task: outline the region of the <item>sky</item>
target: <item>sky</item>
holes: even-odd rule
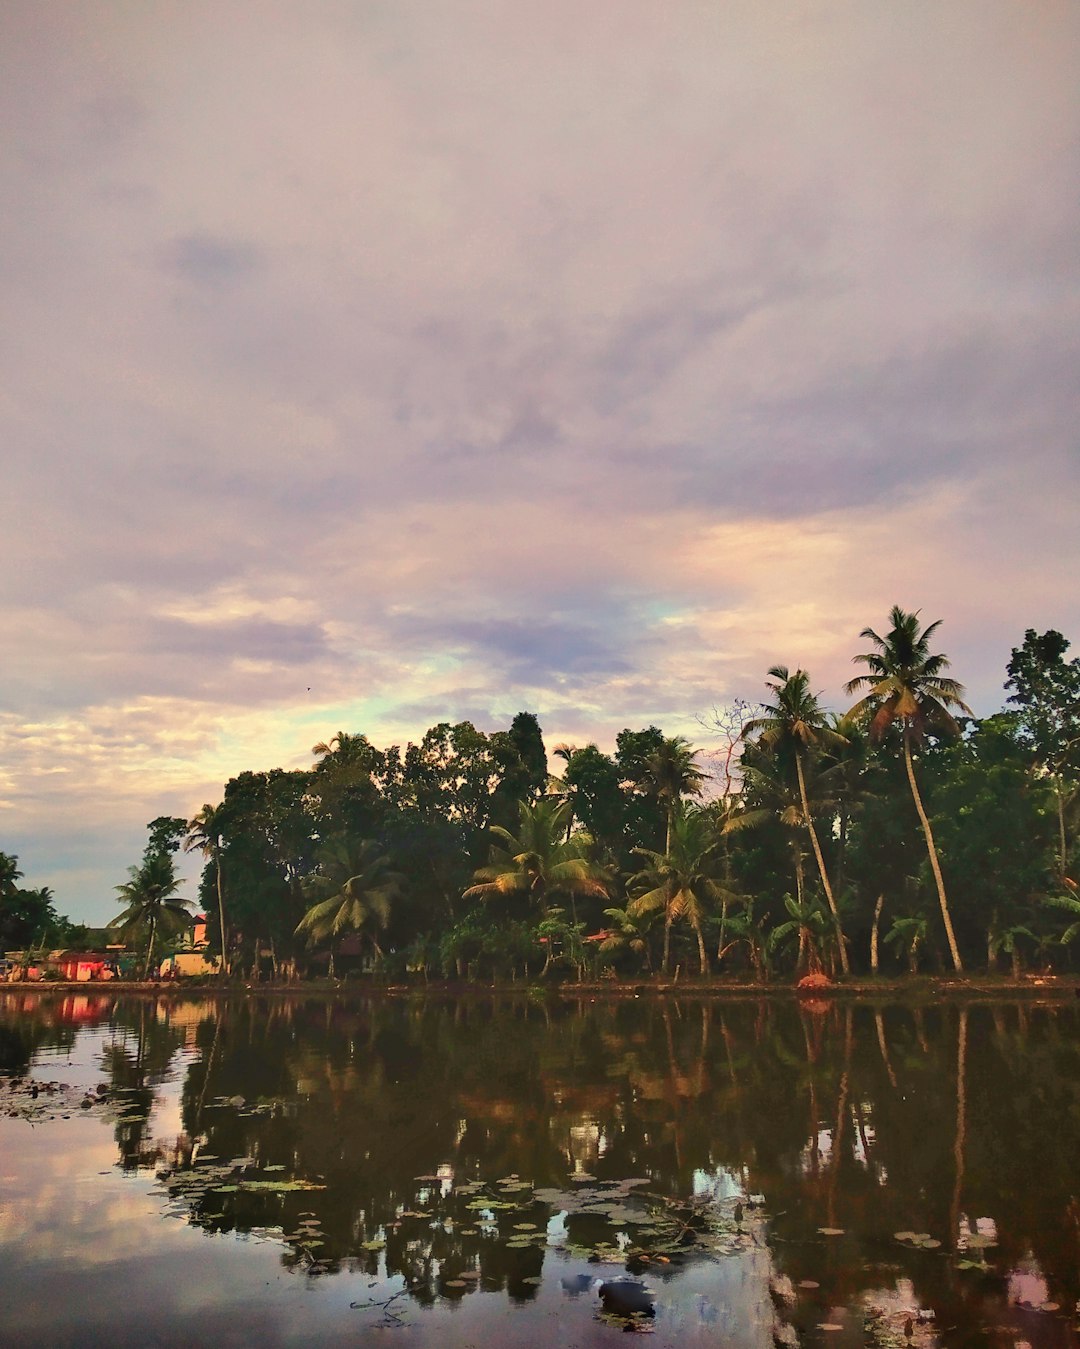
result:
[[[710,748],[709,709],[764,697],[769,666],[805,667],[826,705],[841,710],[863,627],[884,628],[893,603],[943,621],[936,637],[979,715],[1002,707],[1006,660],[1029,626],[1080,640],[1080,7],[1066,0],[909,0],[895,6],[856,0],[546,0],[542,5],[474,0],[83,0],[77,5],[5,0],[0,24],[0,847],[74,919],[104,922],[157,814],[191,815],[238,771],[309,766],[312,746],[342,729],[401,744],[446,719],[498,730],[523,708],[537,713],[547,741],[612,745],[618,729],[655,724]]]

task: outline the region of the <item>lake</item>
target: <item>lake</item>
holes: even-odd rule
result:
[[[647,1332],[658,1346],[1074,1346],[1080,1343],[1080,1011],[1074,1001],[956,1002],[931,1007],[822,1001],[635,998],[326,999],[270,995],[223,999],[0,991],[0,1344],[7,1346],[288,1346],[380,1344],[577,1349]]]

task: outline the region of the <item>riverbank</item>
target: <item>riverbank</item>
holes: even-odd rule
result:
[[[920,975],[883,979],[849,979],[823,987],[802,990],[792,983],[739,981],[713,978],[610,980],[552,983],[515,981],[488,983],[457,981],[424,981],[392,982],[370,977],[286,982],[203,979],[168,981],[47,981],[0,984],[0,994],[7,991],[43,995],[59,992],[92,995],[124,993],[169,1000],[196,997],[279,996],[338,999],[382,997],[395,999],[504,997],[550,1000],[627,1000],[658,997],[721,1000],[797,997],[806,1004],[836,1001],[940,1001],[946,999],[1080,999],[1080,977],[1073,975],[1026,975],[1017,980],[1007,976],[973,974],[969,976]]]

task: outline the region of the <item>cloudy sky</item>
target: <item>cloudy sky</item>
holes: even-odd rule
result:
[[[304,0],[7,1],[0,10],[0,605],[0,850],[18,853],[28,883],[53,885],[61,912],[102,922],[155,814],[191,814],[239,770],[309,765],[311,744],[346,728],[386,745],[448,718],[495,730],[522,707],[538,712],[547,740],[611,743],[618,728],[653,723],[709,743],[696,718],[735,697],[757,699],[769,664],[801,665],[835,708],[863,626],[882,627],[893,602],[945,621],[939,638],[979,713],[1001,707],[1005,661],[1027,627],[1056,627],[1080,644],[1080,284],[1080,7],[1068,1],[600,0]]]

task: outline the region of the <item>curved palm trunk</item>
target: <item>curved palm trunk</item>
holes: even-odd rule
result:
[[[841,967],[845,975],[849,973],[849,964],[845,940],[836,902],[829,879],[815,828],[813,824],[810,812],[803,769],[802,755],[800,751],[796,756],[796,765],[802,808],[822,883],[834,922]]]
[[[963,967],[952,924],[942,875],[930,823],[925,811],[913,769],[910,726],[905,724],[903,734],[904,757],[909,784],[926,842],[930,864],[934,876],[945,930],[955,971],[962,974]]]
[[[695,915],[692,920],[692,924],[696,935],[697,940],[701,975],[704,977],[709,974],[709,963],[702,929],[700,919]]]
[[[874,911],[871,934],[870,960],[871,972],[876,977],[879,971],[879,924],[884,901],[884,893],[878,895]]]
[[[216,884],[219,912],[219,922],[221,942],[221,971],[222,977],[226,977],[230,974],[228,955],[228,936],[226,927],[223,894],[222,869],[220,852],[215,848],[216,878]]]

